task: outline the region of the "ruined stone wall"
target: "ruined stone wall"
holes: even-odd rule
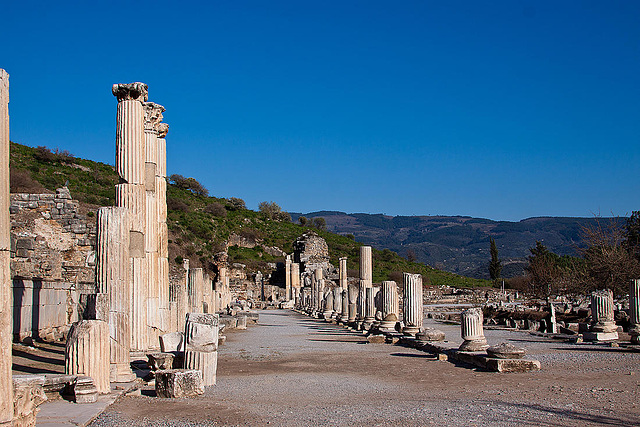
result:
[[[72,199],[67,188],[57,189],[56,194],[12,194],[10,207],[11,219],[11,273],[13,284],[13,331],[15,340],[30,336],[52,339],[60,339],[71,323],[80,319],[90,297],[96,293],[95,276],[95,258],[96,226],[95,219],[79,213],[79,203]]]

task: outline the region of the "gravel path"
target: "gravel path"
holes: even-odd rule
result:
[[[412,349],[385,344],[367,344],[362,335],[289,311],[261,311],[259,324],[244,331],[229,332],[226,344],[221,348],[218,367],[218,384],[200,397],[192,399],[160,399],[150,396],[131,396],[120,399],[95,421],[91,426],[111,426],[132,424],[146,426],[288,425],[385,426],[399,425],[506,426],[517,425],[568,426],[604,425],[640,425],[640,378],[636,371],[640,365],[640,354],[602,346],[566,344],[520,332],[489,330],[485,334],[492,345],[507,340],[527,348],[530,355],[542,362],[542,371],[522,374],[503,374],[484,372],[436,360],[428,354]],[[459,326],[439,324],[429,321],[427,325],[444,330],[451,342],[459,342]]]

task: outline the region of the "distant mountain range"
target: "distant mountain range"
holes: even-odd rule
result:
[[[436,268],[475,278],[488,278],[489,246],[489,236],[495,239],[503,265],[503,277],[507,278],[523,274],[530,248],[540,241],[550,250],[560,255],[577,255],[577,249],[584,246],[581,234],[583,229],[596,224],[597,218],[545,217],[528,218],[518,222],[500,221],[460,216],[389,216],[381,214],[346,213],[335,211],[321,211],[304,214],[290,213],[294,222],[302,215],[308,218],[323,217],[326,221],[328,231],[340,234],[353,234],[356,240],[380,249],[387,248],[405,256],[412,250],[418,260]],[[599,221],[619,221],[624,223],[625,218],[603,218]]]

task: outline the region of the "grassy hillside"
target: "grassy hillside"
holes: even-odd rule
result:
[[[288,253],[293,252],[292,244],[297,237],[310,230],[314,230],[328,242],[332,263],[337,266],[339,257],[348,256],[348,268],[357,272],[358,266],[359,243],[348,237],[284,221],[271,220],[265,214],[243,208],[234,200],[205,196],[170,183],[167,188],[168,222],[170,233],[170,261],[174,267],[181,262],[181,258],[189,258],[193,266],[211,267],[209,262],[215,254],[224,250],[226,241],[234,234],[259,243],[255,248],[229,247],[229,261],[246,264],[249,269],[266,271],[268,262],[282,262],[283,258],[269,254],[264,247],[277,247]],[[32,148],[12,142],[11,147],[12,191],[39,192],[44,190],[53,191],[67,182],[73,197],[84,203],[97,206],[110,206],[114,204],[114,185],[119,181],[113,166],[87,160],[75,158],[67,153],[54,153],[42,148]],[[402,272],[421,273],[430,284],[444,284],[461,287],[476,286],[490,286],[488,281],[473,279],[434,269],[423,264],[408,261],[388,249],[374,250],[374,281],[399,280]]]

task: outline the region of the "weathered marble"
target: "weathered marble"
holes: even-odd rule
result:
[[[185,328],[185,350],[184,369],[196,369],[201,371],[204,386],[215,385],[216,381],[218,340],[219,336],[219,319],[217,314],[188,313]]]
[[[127,208],[118,207],[104,207],[97,210],[97,249],[96,278],[99,293],[105,295],[108,305],[106,312],[96,318],[108,322],[110,334],[110,380],[116,382],[125,382],[132,381],[135,377],[130,367],[131,333],[131,290],[129,248],[129,220]]]
[[[10,384],[12,387],[13,401],[12,406],[14,415],[13,424],[10,420],[7,425],[11,425],[14,427],[32,427],[36,425],[36,416],[41,409],[37,407],[48,400],[44,390],[44,385],[46,380],[44,375],[14,375]],[[6,425],[1,422],[0,425]]]
[[[139,83],[114,85],[112,91],[118,99],[116,122],[116,171],[123,181],[129,184],[145,185],[145,172],[144,151],[145,147],[144,128],[144,109],[141,101],[147,98],[146,85]]]
[[[360,280],[364,280],[364,287],[372,287],[372,250],[371,246],[360,246]]]
[[[468,351],[472,352],[477,351],[482,351],[488,348],[487,342],[483,332],[483,316],[482,309],[475,307],[463,311],[461,315],[461,336],[464,340],[459,349],[461,351]]]
[[[109,327],[106,322],[99,320],[83,320],[73,324],[70,330],[65,349],[65,373],[69,375],[82,375],[91,377],[96,388],[99,393],[105,394],[110,392],[110,358],[105,356],[110,352],[109,344],[110,340],[109,333]]]
[[[525,355],[525,349],[523,348],[517,347],[509,343],[502,343],[496,346],[492,346],[487,348],[487,355],[492,358],[505,359],[522,359]]]
[[[363,327],[365,330],[369,330],[373,324],[375,320],[376,310],[376,306],[375,302],[377,293],[379,292],[379,288],[369,287],[365,289],[365,299],[366,297],[365,306],[365,310],[363,322]]]
[[[13,416],[12,354],[11,356],[13,323],[12,316],[12,295],[10,265],[10,230],[11,226],[9,211],[10,200],[9,157],[10,142],[9,137],[9,75],[5,70],[0,68],[0,424],[12,422]]]
[[[613,341],[619,338],[617,330],[617,326],[614,319],[614,311],[613,294],[611,290],[601,290],[592,292],[591,299],[592,322],[590,326],[590,331],[583,334],[584,339],[590,341]]]
[[[395,326],[399,319],[399,299],[397,285],[395,281],[383,281],[381,288],[381,315],[380,330],[387,332],[392,332],[395,330]]]
[[[285,262],[285,300],[289,301],[293,299],[291,274],[292,262],[291,255],[287,255]]]
[[[359,286],[351,284],[348,287],[348,322],[351,323],[356,322],[357,316],[357,310],[359,290]]]
[[[166,398],[176,398],[193,397],[204,394],[204,385],[202,377],[202,372],[199,370],[177,369],[171,369],[167,370],[159,370],[155,372],[155,389],[157,397]]]
[[[403,318],[404,324],[403,333],[406,335],[410,335],[415,336],[419,331],[423,324],[423,299],[422,276],[418,274],[403,273],[404,288],[403,309]]]

